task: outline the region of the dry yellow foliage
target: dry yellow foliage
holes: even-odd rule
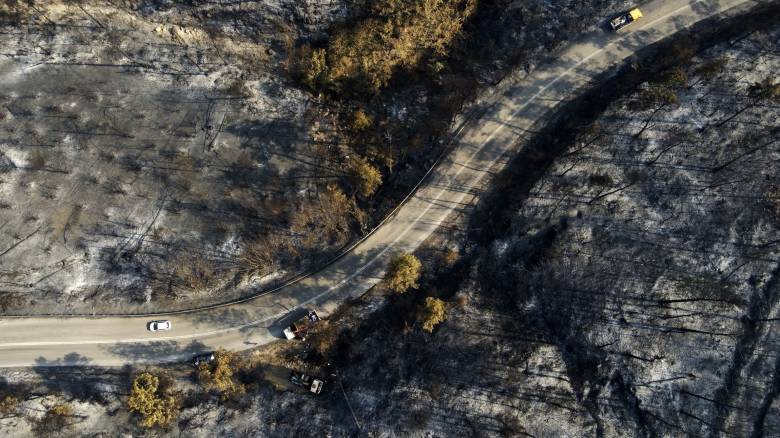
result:
[[[130,411],[138,412],[142,416],[141,425],[148,428],[156,426],[166,426],[172,422],[177,418],[179,410],[179,404],[175,397],[171,395],[162,394],[160,390],[159,377],[145,372],[138,375],[134,380],[132,386],[131,394],[128,400],[128,407]]]
[[[411,68],[416,66],[427,53],[444,56],[466,21],[476,10],[476,0],[380,0],[373,4],[369,17],[349,28],[345,28],[337,32],[328,45],[326,54],[328,67],[327,74],[320,69],[313,72],[318,77],[324,77],[327,84],[338,91],[345,91],[346,86],[362,91],[377,92],[386,86],[396,68]],[[312,66],[321,66],[313,61]]]
[[[435,327],[446,319],[446,303],[440,299],[432,297],[427,297],[425,303],[425,308],[422,329],[430,333],[434,330]]]
[[[11,395],[4,395],[0,400],[0,414],[5,415],[9,414],[15,411],[18,405],[19,401],[15,396]]]
[[[244,367],[242,358],[236,352],[219,349],[214,353],[215,357],[211,363],[205,363],[201,364],[198,370],[198,378],[202,385],[204,390],[218,392],[223,400],[227,400],[244,394],[246,390],[245,386],[236,380],[235,373]]]
[[[350,158],[348,165],[351,177],[354,185],[363,197],[369,197],[378,189],[382,182],[382,176],[381,172],[364,158],[356,155]]]
[[[392,259],[387,273],[385,279],[389,288],[398,293],[405,293],[408,289],[418,287],[417,281],[421,273],[422,264],[418,258],[409,253],[402,253]]]

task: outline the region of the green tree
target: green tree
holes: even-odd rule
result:
[[[351,128],[353,132],[358,133],[362,132],[369,128],[373,123],[371,116],[366,113],[366,111],[361,108],[356,109],[352,115]]]
[[[144,427],[150,428],[156,426],[164,427],[170,424],[177,418],[179,410],[179,404],[177,398],[170,394],[166,394],[161,388],[159,377],[147,372],[138,375],[134,380],[132,385],[131,394],[128,400],[128,406],[130,411],[139,413],[142,417],[140,424]]]
[[[307,69],[305,75],[305,80],[310,89],[316,89],[320,84],[327,71],[326,54],[325,49],[313,49],[310,54],[308,63],[306,65]]]
[[[215,359],[210,363],[205,363],[201,364],[198,370],[198,379],[205,390],[209,392],[214,392],[219,393],[223,401],[243,395],[246,390],[245,386],[238,381],[235,374],[244,367],[244,363],[242,359],[236,352],[220,349],[215,352]]]
[[[476,0],[378,0],[372,4],[367,17],[352,26],[343,28],[334,35],[327,48],[328,69],[326,82],[331,89],[342,92],[352,91],[377,93],[386,86],[397,68],[412,68],[417,66],[427,53],[444,56],[466,21],[476,11]]]
[[[313,92],[320,88],[327,72],[326,53],[324,49],[313,48],[309,45],[305,44],[291,51],[289,61],[289,71],[294,76]]]
[[[434,330],[435,327],[446,319],[446,303],[440,299],[432,297],[427,297],[425,301],[425,306],[423,314],[423,322],[422,329],[430,333]]]
[[[408,289],[418,287],[417,281],[421,274],[422,265],[419,259],[410,253],[401,253],[392,259],[385,277],[388,287],[392,290],[398,293],[405,293]]]
[[[354,186],[363,197],[369,197],[378,189],[382,182],[382,176],[381,172],[364,158],[359,156],[354,156],[350,158],[348,165],[350,177]]]

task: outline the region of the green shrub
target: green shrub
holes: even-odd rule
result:
[[[363,197],[369,197],[378,189],[382,182],[382,176],[381,172],[364,158],[356,155],[348,161],[349,173],[353,185]]]
[[[62,432],[72,424],[73,410],[71,406],[67,404],[56,404],[47,410],[43,417],[39,420],[35,426],[35,429],[39,434],[44,435],[56,432]]]
[[[13,395],[7,394],[3,394],[5,395],[0,396],[0,415],[7,415],[13,413],[16,409],[19,403],[19,399]]]
[[[204,363],[200,365],[197,373],[198,379],[205,390],[211,392],[215,392],[219,394],[224,401],[244,394],[246,390],[245,386],[236,380],[235,374],[244,367],[243,362],[240,356],[235,352],[220,349],[215,352],[215,359],[210,363]]]
[[[422,329],[430,333],[434,330],[434,328],[446,319],[446,303],[440,299],[432,297],[426,297]]]
[[[476,8],[476,0],[380,0],[373,3],[366,18],[349,27],[345,27],[337,31],[325,49],[314,49],[306,45],[297,49],[292,62],[299,78],[307,86],[313,89],[322,86],[338,93],[377,93],[386,86],[397,68],[415,68],[426,55],[445,56],[449,48],[461,30],[465,21],[473,14]]]
[[[166,426],[173,422],[177,418],[179,410],[179,404],[176,398],[172,395],[164,393],[160,387],[160,379],[156,376],[150,373],[145,372],[138,375],[134,380],[132,385],[131,394],[128,400],[128,407],[130,411],[137,412],[142,416],[141,425],[148,428],[156,426]]]
[[[392,259],[386,275],[385,280],[390,289],[398,293],[405,293],[408,289],[418,287],[417,281],[421,274],[421,269],[422,265],[419,259],[410,253],[402,253]]]

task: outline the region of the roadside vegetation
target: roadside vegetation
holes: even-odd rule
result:
[[[408,253],[401,253],[391,259],[385,278],[388,287],[393,291],[397,293],[405,293],[410,289],[419,287],[418,280],[421,274],[422,264],[420,260],[412,254]]]
[[[416,69],[424,58],[436,68],[444,68],[437,59],[447,57],[454,41],[459,35],[466,21],[475,13],[476,0],[382,0],[371,3],[364,17],[349,26],[337,28],[324,48],[314,48],[306,43],[292,53],[292,70],[306,86],[315,92],[325,91],[341,96],[357,96],[376,95],[386,87],[396,72],[402,69]]]
[[[561,5],[547,2],[478,2],[471,0],[353,1],[281,3],[278,8],[267,2],[184,2],[132,1],[119,4],[88,0],[83,2],[3,3],[5,31],[0,38],[12,64],[0,105],[0,129],[7,139],[0,151],[0,222],[0,258],[10,273],[7,290],[0,291],[0,310],[7,313],[104,311],[118,312],[185,308],[233,299],[272,286],[323,263],[373,227],[405,197],[447,145],[454,122],[473,98],[517,65],[528,70],[561,43],[590,24],[583,17],[599,17],[621,2]],[[48,49],[30,49],[41,34]],[[14,74],[32,66],[31,74]]]
[[[180,402],[173,392],[172,383],[165,378],[161,382],[161,378],[148,372],[144,372],[136,376],[132,383],[132,387],[127,403],[128,409],[132,412],[136,412],[141,416],[140,425],[146,428],[159,427],[166,427],[176,420],[180,407]]]
[[[218,349],[214,354],[215,358],[213,362],[201,364],[197,371],[197,377],[205,392],[212,392],[218,394],[223,401],[235,399],[245,394],[246,390],[245,385],[239,382],[235,374],[246,367],[245,361],[238,353],[222,349]]]
[[[382,287],[342,308],[313,330],[306,342],[279,342],[244,353],[218,352],[220,359],[199,368],[172,364],[173,390],[151,390],[157,397],[182,392],[176,420],[149,433],[164,435],[255,435],[306,436],[314,430],[340,435],[392,433],[414,435],[433,433],[449,436],[596,436],[651,436],[768,435],[779,421],[775,408],[777,361],[771,349],[778,342],[771,323],[779,317],[776,258],[780,184],[777,180],[777,16],[765,13],[714,26],[657,48],[563,110],[567,117],[557,119],[531,139],[471,215],[453,219],[414,254],[401,254],[388,269],[387,290],[396,274],[406,293],[386,293]],[[143,416],[128,409],[135,375],[127,370],[37,368],[3,373],[9,381],[0,381],[0,432],[26,430],[54,405],[67,401],[73,408],[68,432],[140,433]],[[316,396],[288,383],[291,370],[326,379],[325,392]],[[34,390],[9,382],[24,373],[34,374]],[[95,421],[81,429],[79,420],[87,415]]]
[[[442,299],[431,297],[427,297],[425,301],[425,305],[423,313],[423,318],[422,329],[430,333],[432,333],[436,326],[445,321],[446,317],[446,304]]]

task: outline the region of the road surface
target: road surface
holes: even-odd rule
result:
[[[488,174],[488,170],[504,162],[526,130],[563,100],[588,85],[590,80],[620,63],[638,50],[696,22],[738,6],[749,6],[755,3],[749,0],[670,0],[652,2],[643,6],[644,18],[615,35],[599,31],[564,50],[555,60],[524,77],[509,76],[488,99],[490,107],[478,120],[471,120],[460,134],[458,142],[425,182],[394,216],[346,255],[320,272],[272,293],[237,304],[185,313],[179,313],[157,318],[172,320],[173,330],[155,333],[145,330],[150,317],[48,317],[0,318],[0,366],[50,366],[83,364],[113,366],[131,363],[171,361],[190,358],[193,353],[218,347],[238,350],[250,348],[281,338],[281,330],[295,312],[310,306],[326,315],[347,299],[361,295],[379,281],[390,257],[398,252],[414,250],[455,210],[469,203],[474,198],[474,190]]]

